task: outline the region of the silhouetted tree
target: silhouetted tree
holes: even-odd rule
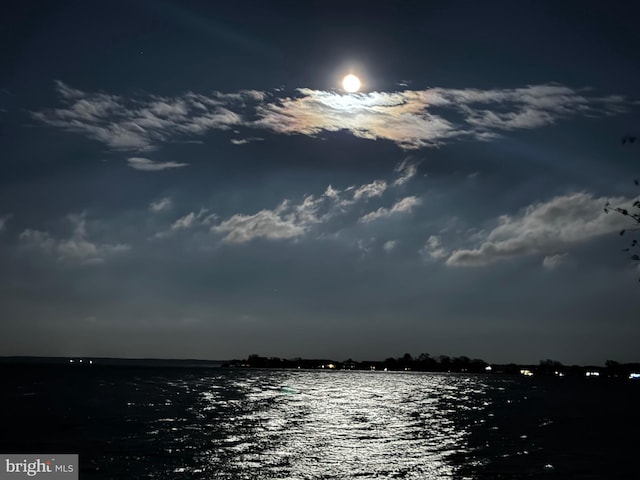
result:
[[[252,367],[266,367],[268,364],[268,359],[257,354],[250,354],[247,360],[247,363]]]
[[[479,373],[486,371],[487,370],[485,370],[488,365],[484,360],[480,359],[472,359],[469,366],[469,370],[470,372]]]
[[[384,360],[384,367],[388,369],[389,370],[396,370],[398,365],[398,361],[394,358],[390,357]]]
[[[563,367],[562,363],[556,360],[548,359],[540,360],[539,364],[538,373],[544,373],[542,374],[552,375],[556,371]]]
[[[431,360],[430,354],[426,353],[421,353],[418,357],[418,361],[421,362],[426,362],[430,360]]]
[[[438,361],[440,366],[440,370],[446,371],[450,369],[451,365],[451,359],[449,356],[445,355],[441,355],[438,357]]]
[[[630,226],[621,230],[620,233],[621,236],[628,235],[635,235],[640,229],[640,197],[635,200],[630,208],[617,207],[611,206],[609,202],[606,203],[604,209],[605,213],[608,213],[612,211],[624,216],[630,220]],[[636,262],[640,262],[640,244],[636,238],[632,238],[628,247],[622,250],[622,251],[630,254],[630,259]],[[637,138],[636,136],[628,135],[622,138],[622,144],[630,143],[631,144],[635,142]],[[633,179],[634,183],[636,187],[640,186],[640,179]]]
[[[633,203],[631,208],[613,207],[607,202],[605,206],[605,212],[608,213],[612,211],[627,217],[631,220],[630,226],[621,230],[620,233],[621,236],[628,235],[633,235],[640,231],[640,199],[636,199]],[[640,262],[640,255],[638,254],[640,245],[637,238],[632,238],[628,247],[621,251],[630,253],[630,259],[636,262]],[[640,183],[637,179],[633,182],[638,186]]]
[[[413,368],[414,359],[413,358],[409,353],[405,353],[401,359],[398,359],[398,363],[400,364],[403,369],[409,368]]]
[[[436,360],[432,358],[428,353],[421,353],[418,357],[417,361],[419,366],[418,369],[425,371],[431,371],[437,369],[437,364]]]
[[[555,367],[562,366],[562,363],[556,360],[548,359],[544,359],[546,360],[540,360],[539,364],[542,366]]]

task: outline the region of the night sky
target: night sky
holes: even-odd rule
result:
[[[640,145],[622,145],[621,138],[640,129],[640,4],[629,2],[287,2],[128,1],[13,1],[3,5],[0,29],[0,355],[88,356],[229,359],[256,353],[267,356],[378,359],[405,354],[465,355],[493,362],[535,362],[548,357],[568,364],[640,361],[640,269],[621,251],[630,241],[617,232],[630,224],[621,215],[604,213],[605,202],[628,206],[639,193],[632,180],[639,175]],[[362,79],[360,93],[345,93],[340,81],[350,72]]]

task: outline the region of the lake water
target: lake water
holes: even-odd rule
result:
[[[212,369],[95,367],[2,367],[0,451],[4,453],[80,453],[80,479],[337,479],[519,479],[524,478],[565,479],[639,479],[636,464],[640,422],[640,383],[597,379],[524,378],[499,375],[468,375],[396,372],[326,371],[273,371]]]

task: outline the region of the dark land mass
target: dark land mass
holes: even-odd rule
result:
[[[0,366],[9,365],[21,365],[28,366],[47,365],[51,366],[58,365],[67,365],[77,367],[97,367],[101,366],[124,367],[143,367],[184,368],[208,368],[219,367],[223,365],[226,361],[187,359],[121,358],[79,357],[41,357],[19,356],[11,356],[9,357],[0,357]]]
[[[189,368],[278,369],[353,370],[434,372],[533,375],[603,378],[640,379],[640,363],[621,363],[610,360],[603,366],[564,365],[560,362],[548,359],[535,364],[490,364],[480,359],[471,359],[465,356],[451,357],[444,355],[433,357],[427,354],[422,354],[417,357],[407,354],[396,358],[390,357],[382,361],[358,361],[350,359],[339,361],[328,359],[283,358],[252,355],[245,359],[223,360],[174,359],[152,359],[76,357],[30,357],[22,356],[0,357],[0,366],[24,366],[55,365],[75,368],[128,367],[163,368]]]
[[[406,371],[464,373],[518,374],[523,375],[542,375],[563,377],[568,376],[574,377],[635,378],[640,379],[640,363],[629,363],[625,364],[610,360],[606,362],[605,366],[584,366],[578,365],[566,366],[559,362],[551,359],[542,360],[537,364],[490,364],[480,359],[471,359],[465,356],[451,357],[444,355],[432,357],[426,353],[414,358],[410,354],[406,354],[397,358],[390,357],[382,361],[355,361],[351,359],[341,362],[325,359],[305,359],[301,358],[283,359],[276,357],[262,357],[258,355],[251,355],[246,359],[222,363],[222,367],[239,368],[267,368],[345,370]]]

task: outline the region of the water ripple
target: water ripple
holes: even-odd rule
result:
[[[158,429],[163,428],[168,454],[178,455],[182,463],[171,469],[173,478],[259,479],[438,479],[453,478],[456,473],[455,463],[448,460],[452,454],[468,454],[467,431],[456,418],[462,411],[484,409],[488,404],[483,396],[486,386],[480,377],[405,373],[278,371],[272,372],[242,371],[224,375],[165,383],[162,396],[171,397],[171,391],[184,391],[190,397],[189,418],[160,418],[149,423],[147,434],[151,441],[158,442]],[[176,408],[163,397],[157,405]]]

